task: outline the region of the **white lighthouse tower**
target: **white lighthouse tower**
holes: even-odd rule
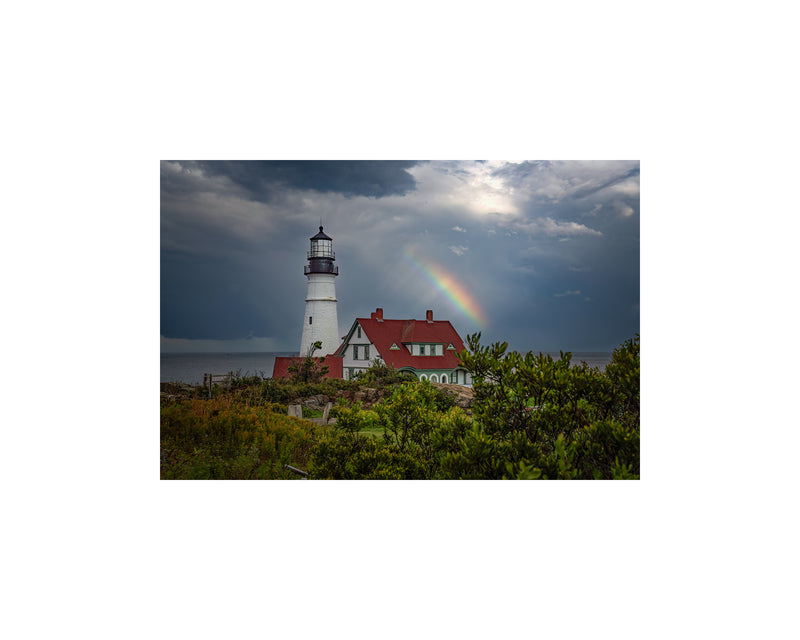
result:
[[[334,266],[335,255],[332,249],[332,239],[323,232],[323,227],[319,226],[319,233],[310,238],[310,249],[307,254],[308,263],[304,268],[304,272],[308,279],[305,313],[300,349],[300,356],[306,356],[314,343],[318,341],[322,343],[321,348],[314,353],[315,356],[322,356],[335,352],[340,344],[334,279],[338,274],[338,266]]]

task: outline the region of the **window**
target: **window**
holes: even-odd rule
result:
[[[399,350],[399,348],[396,343],[397,342],[393,342],[390,348],[390,350]]]
[[[357,338],[359,338],[359,340],[362,336],[361,333],[361,329],[360,324],[357,328]]]
[[[353,358],[354,360],[358,360],[359,359],[358,354],[358,347],[359,346],[355,345],[353,347]]]
[[[363,352],[364,358],[365,360],[369,360],[370,356],[369,355],[369,345],[365,345],[363,348]]]
[[[443,383],[447,383],[448,381],[447,375],[446,374],[442,374],[441,378],[441,382]]]
[[[425,374],[421,374],[419,377],[420,380],[427,380],[427,376]]]
[[[420,354],[421,356],[425,356],[426,354],[426,345],[422,344],[424,345],[420,345]]]
[[[431,374],[430,379],[431,382],[438,382],[438,378],[436,374]]]
[[[312,323],[312,319],[313,319],[310,315],[309,318],[309,322],[310,326]]]

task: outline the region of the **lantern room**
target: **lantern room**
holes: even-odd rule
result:
[[[315,236],[311,237],[311,248],[307,255],[308,259],[315,258],[326,258],[335,259],[335,256],[332,250],[332,239],[323,232],[323,227],[319,226],[319,232]]]
[[[335,254],[332,249],[332,239],[322,231],[324,227],[320,226],[319,231],[316,235],[310,238],[310,249],[307,253],[309,264],[305,266],[304,273],[307,275],[315,273],[322,273],[338,275],[338,267],[333,264],[335,258]]]

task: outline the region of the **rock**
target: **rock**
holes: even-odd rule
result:
[[[316,410],[321,411],[329,401],[327,396],[320,394],[318,394],[302,400],[302,405],[312,410]]]
[[[380,394],[378,390],[374,388],[365,388],[354,393],[353,398],[355,402],[360,402],[365,405],[370,405],[380,399]]]
[[[455,406],[467,409],[472,407],[474,396],[472,388],[450,383],[430,383],[435,387],[447,394],[453,397]]]

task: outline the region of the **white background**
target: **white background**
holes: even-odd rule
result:
[[[3,212],[4,452],[3,636],[11,638],[240,638],[244,637],[449,638],[555,637],[562,638],[796,638],[798,557],[794,470],[797,450],[795,276],[797,143],[796,34],[785,3],[643,2],[404,2],[189,3],[18,3],[3,10]],[[641,159],[642,480],[638,482],[357,482],[163,482],[158,480],[159,161],[163,159]]]

